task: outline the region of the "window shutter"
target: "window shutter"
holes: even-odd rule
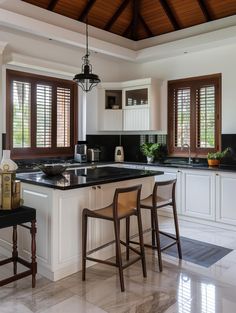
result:
[[[30,126],[31,122],[31,109],[30,111],[31,105],[31,83],[13,80],[13,124],[13,148],[27,148],[31,146]]]
[[[173,127],[174,131],[174,145],[179,148],[184,144],[188,144],[190,145],[190,95],[190,88],[179,88],[174,90],[174,118],[173,123],[174,123]]]
[[[57,147],[70,147],[70,119],[71,95],[71,91],[69,88],[65,88],[57,87]]]
[[[52,87],[47,85],[37,84],[36,87],[36,105],[37,109],[36,118],[36,146],[42,148],[44,148],[51,147],[52,129]]]
[[[200,88],[196,90],[196,97],[197,117],[197,148],[215,148],[215,85],[205,86]]]

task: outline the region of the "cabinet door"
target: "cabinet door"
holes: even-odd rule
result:
[[[122,129],[122,107],[120,102],[120,108],[118,109],[112,109],[112,107],[111,106],[107,106],[107,98],[105,95],[107,91],[103,88],[98,88],[98,108],[99,108],[97,113],[98,117],[98,126],[100,131],[121,131]]]
[[[101,124],[100,130],[107,131],[118,131],[122,130],[122,110],[120,109],[116,110],[112,109],[104,109],[103,112],[103,121],[101,121],[102,126]]]
[[[194,171],[188,171],[182,170],[182,213],[185,215],[207,219],[211,219],[211,220],[215,218],[215,174],[209,172],[192,170]]]
[[[135,107],[137,108],[127,109],[123,110],[124,120],[123,126],[123,130],[133,131],[138,130],[149,130],[149,107],[145,108],[139,108]]]
[[[236,174],[232,173],[220,173],[216,175],[216,221],[234,225],[236,225],[236,205],[235,207],[236,199]]]

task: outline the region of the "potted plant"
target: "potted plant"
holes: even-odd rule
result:
[[[220,152],[219,151],[212,153],[208,153],[207,158],[209,167],[210,166],[218,166],[220,164],[220,160],[224,157],[229,150],[229,148],[226,148],[224,151]]]
[[[146,156],[147,160],[147,163],[152,163],[154,160],[157,149],[158,151],[159,145],[158,143],[145,143],[140,146],[140,149],[144,156]]]

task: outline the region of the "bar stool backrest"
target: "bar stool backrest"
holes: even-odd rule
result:
[[[153,189],[153,197],[152,202],[153,200],[153,205],[155,206],[157,202],[173,202],[175,199],[175,193],[176,179],[172,179],[172,180],[156,182]]]
[[[138,185],[134,186],[125,188],[117,188],[114,195],[113,202],[113,216],[116,217],[118,216],[118,212],[122,213],[122,215],[129,214],[129,212],[135,209],[140,210],[140,197],[142,185]]]

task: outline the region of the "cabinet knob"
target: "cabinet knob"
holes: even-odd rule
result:
[[[98,189],[101,189],[101,186],[97,186]]]
[[[96,190],[96,186],[92,186],[92,189],[95,190]]]

